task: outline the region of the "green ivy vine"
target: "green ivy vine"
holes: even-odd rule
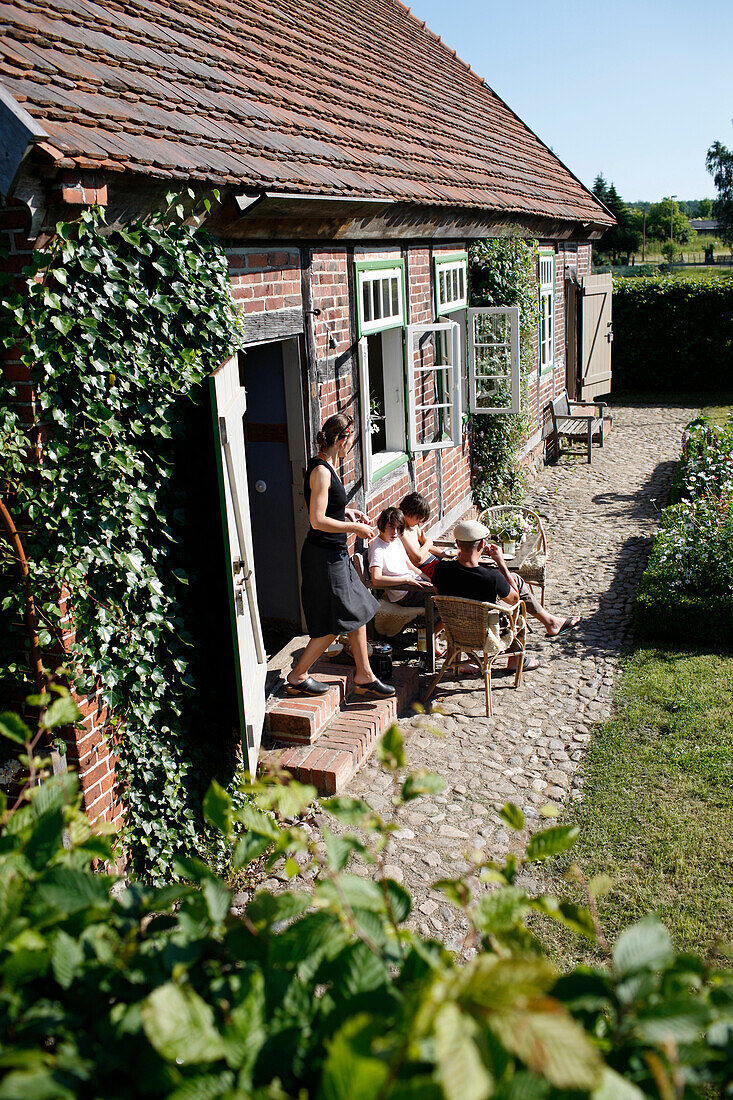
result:
[[[196,846],[200,782],[190,726],[193,682],[184,590],[188,580],[179,551],[184,513],[181,486],[173,477],[174,457],[192,395],[201,400],[203,378],[237,347],[238,333],[224,254],[180,200],[169,195],[167,209],[123,228],[108,229],[98,208],[85,211],[78,222],[58,224],[54,242],[27,268],[21,293],[7,280],[2,292],[3,337],[7,346],[19,344],[37,394],[37,424],[44,438],[41,461],[30,478],[21,455],[29,438],[13,407],[14,386],[3,383],[0,423],[4,481],[16,514],[24,518],[26,548],[44,627],[40,643],[53,653],[62,631],[59,591],[67,590],[76,636],[67,659],[81,692],[99,683],[114,715],[114,737],[126,802],[125,840],[134,873],[158,880],[168,876],[176,853]],[[1,603],[10,620],[22,621],[20,592],[11,587]],[[28,672],[6,651],[3,672],[22,680]],[[16,658],[23,636],[10,634]]]
[[[536,271],[538,241],[515,238],[500,238],[475,241],[469,246],[469,268],[472,306],[518,306],[520,311],[520,355],[522,394],[521,409],[526,410],[527,379],[534,365],[533,340],[538,324],[538,309]],[[472,464],[472,487],[475,506],[480,510],[499,503],[520,503],[525,491],[525,478],[516,456],[527,435],[528,424],[526,411],[517,414],[469,416]]]

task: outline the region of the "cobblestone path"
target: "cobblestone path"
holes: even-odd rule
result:
[[[567,457],[540,472],[526,502],[547,517],[551,573],[544,601],[550,610],[581,613],[584,619],[576,632],[551,641],[534,619],[527,649],[541,658],[541,668],[526,675],[519,690],[514,690],[510,677],[495,680],[493,718],[485,717],[483,686],[479,678],[466,677],[441,683],[435,701],[444,713],[401,720],[410,769],[425,767],[444,776],[448,785],[441,796],[415,802],[402,813],[404,826],[391,850],[389,873],[412,890],[415,922],[421,932],[451,940],[457,932],[455,913],[429,883],[465,870],[464,854],[474,846],[497,856],[505,852],[508,838],[495,812],[506,800],[520,805],[531,822],[542,804],[582,798],[582,778],[576,775],[595,722],[609,717],[619,657],[629,645],[633,595],[644,568],[658,521],[657,505],[665,504],[684,426],[695,414],[695,408],[656,406],[614,408],[614,427],[603,450],[594,448],[593,464]],[[365,798],[378,812],[389,812],[389,780],[373,758],[356,776],[347,793]],[[366,866],[352,869],[368,875]]]

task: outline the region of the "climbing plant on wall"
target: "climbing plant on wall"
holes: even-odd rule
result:
[[[59,223],[53,244],[35,257],[20,294],[8,284],[3,289],[2,315],[6,345],[19,343],[37,394],[37,412],[44,441],[41,461],[31,477],[23,473],[16,449],[25,432],[11,408],[14,389],[6,385],[0,431],[9,447],[3,474],[28,529],[25,539],[44,626],[40,642],[52,650],[60,635],[59,591],[68,590],[67,610],[76,628],[69,659],[81,691],[99,683],[115,717],[114,733],[126,803],[125,835],[134,870],[157,880],[166,875],[176,851],[195,842],[197,793],[194,743],[189,731],[192,678],[189,671],[190,641],[184,608],[187,578],[179,552],[184,501],[173,475],[176,444],[192,394],[201,399],[203,378],[236,348],[237,328],[223,252],[177,199],[170,195],[166,210],[123,228],[108,230],[99,209],[85,211],[77,223]],[[20,619],[20,592],[11,591],[2,602],[12,617]]]
[[[499,238],[473,242],[469,249],[470,306],[518,306],[520,313],[520,357],[522,393],[521,409],[526,410],[527,378],[533,366],[533,339],[537,330],[538,312],[536,281],[537,241],[514,238]],[[517,503],[522,499],[525,483],[516,455],[528,431],[525,411],[516,414],[474,415],[469,417],[472,463],[472,486],[475,505],[480,509],[499,503]]]

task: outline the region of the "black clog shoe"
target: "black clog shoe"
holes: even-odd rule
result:
[[[353,688],[353,694],[363,696],[372,696],[376,698],[388,698],[396,695],[396,690],[393,686],[387,685],[375,678],[374,680],[366,684],[359,684],[355,682]]]

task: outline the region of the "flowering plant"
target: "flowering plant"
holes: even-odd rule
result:
[[[518,511],[501,513],[497,518],[495,529],[495,535],[499,541],[510,541],[515,542],[520,540],[528,529],[530,525],[524,515]]]
[[[682,456],[673,487],[673,499],[686,499],[691,500],[704,495],[719,497],[726,491],[733,492],[733,417],[722,427],[713,424],[703,416],[687,424],[682,441]]]

